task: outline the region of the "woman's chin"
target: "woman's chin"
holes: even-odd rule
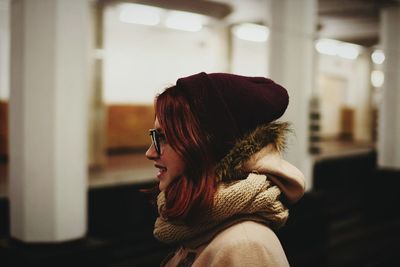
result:
[[[160,181],[158,186],[160,191],[164,191],[165,190],[165,186],[163,182],[161,181]]]

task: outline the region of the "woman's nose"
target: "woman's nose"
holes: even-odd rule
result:
[[[152,143],[148,149],[145,154],[148,159],[151,160],[159,157],[157,151],[155,149],[153,144]]]

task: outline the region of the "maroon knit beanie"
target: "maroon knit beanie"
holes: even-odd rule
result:
[[[281,117],[287,108],[289,99],[286,89],[269,79],[261,77],[249,77],[224,73],[215,73],[207,74],[203,72],[194,75],[178,79],[176,85],[183,93],[194,113],[199,115],[199,122],[210,138],[211,144],[218,160],[225,156],[238,140],[248,133],[254,130],[257,126],[269,123]]]

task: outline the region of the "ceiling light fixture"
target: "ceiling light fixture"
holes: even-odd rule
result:
[[[378,65],[383,63],[385,59],[385,55],[383,51],[381,50],[376,50],[371,54],[371,58],[372,60],[375,64],[379,64]]]
[[[382,87],[382,86],[384,82],[384,73],[382,71],[378,70],[373,70],[371,74],[371,82],[374,87]]]
[[[203,27],[203,22],[205,21],[205,17],[201,15],[193,13],[188,12],[176,11],[169,11],[167,17],[165,21],[165,26],[168,28],[186,31],[197,32],[195,31],[200,31]]]
[[[120,8],[120,13],[119,17],[120,21],[127,23],[139,24],[143,25],[154,26],[160,23],[160,19],[163,9],[155,7],[145,5],[135,4],[122,4]]]
[[[357,45],[330,39],[321,39],[316,42],[315,47],[318,52],[322,54],[337,56],[347,59],[355,59],[359,56],[361,48]]]
[[[269,29],[265,26],[257,24],[248,23],[245,23],[234,26],[232,30],[234,35],[238,38],[243,40],[257,42],[266,42],[269,36]]]

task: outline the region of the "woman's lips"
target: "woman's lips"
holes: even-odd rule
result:
[[[158,173],[157,174],[157,178],[160,179],[164,172],[165,173],[167,169],[167,168],[163,166],[157,164],[153,165],[158,169],[159,169]]]

